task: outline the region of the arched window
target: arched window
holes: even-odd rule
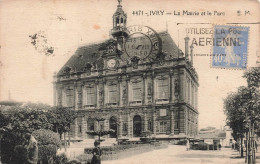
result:
[[[89,118],[87,122],[88,131],[94,131],[95,130],[94,127],[94,119],[93,118]]]

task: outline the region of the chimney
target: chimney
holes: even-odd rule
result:
[[[184,38],[185,42],[185,58],[188,59],[189,59],[188,51],[188,47],[189,37],[186,37]]]
[[[191,66],[193,66],[193,47],[194,49],[193,45],[190,46],[190,50],[191,62]]]

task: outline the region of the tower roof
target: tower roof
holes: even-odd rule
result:
[[[116,11],[113,16],[122,15],[126,16],[126,15],[123,10],[122,7],[121,3],[122,1],[123,0],[118,0],[117,10]]]

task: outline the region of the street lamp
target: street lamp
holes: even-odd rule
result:
[[[98,134],[99,140],[100,142],[101,130],[99,122],[106,120],[103,118],[96,118],[96,120],[98,123]]]

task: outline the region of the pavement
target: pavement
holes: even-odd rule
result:
[[[222,148],[221,150],[215,151],[210,150],[210,151],[195,150],[191,150],[187,151],[185,146],[177,145],[169,145],[168,148],[155,150],[137,155],[121,159],[115,160],[106,161],[102,161],[102,164],[169,164],[191,164],[189,163],[196,164],[236,164],[245,164],[245,158],[240,158],[239,152],[231,149],[232,148]],[[57,154],[64,153],[71,159],[75,159],[79,155],[84,153],[84,148],[93,147],[94,139],[88,139],[81,142],[71,143],[70,147],[69,147],[66,152],[64,148],[60,149]],[[107,139],[103,142],[101,142],[101,146],[110,146],[116,143],[116,139]],[[256,153],[256,164],[260,164],[260,151]]]
[[[191,164],[189,163],[196,164],[244,164],[244,158],[240,158],[239,155],[240,156],[238,152],[229,148],[222,148],[221,150],[213,151],[192,150],[186,151],[186,147],[185,146],[175,145],[169,145],[169,147],[165,149],[154,150],[150,152],[144,153],[131,157],[129,157],[122,159],[110,161],[102,161],[102,164]]]
[[[259,149],[257,153],[256,151],[256,159],[255,164],[260,164],[260,152]]]
[[[69,159],[75,159],[78,155],[83,154],[84,154],[84,150],[85,148],[89,148],[94,147],[94,143],[95,139],[87,139],[80,142],[71,143],[69,147],[65,150],[64,148],[59,149],[57,152],[57,154],[65,153]],[[109,138],[102,142],[101,141],[101,146],[111,146],[117,143],[115,138]]]

